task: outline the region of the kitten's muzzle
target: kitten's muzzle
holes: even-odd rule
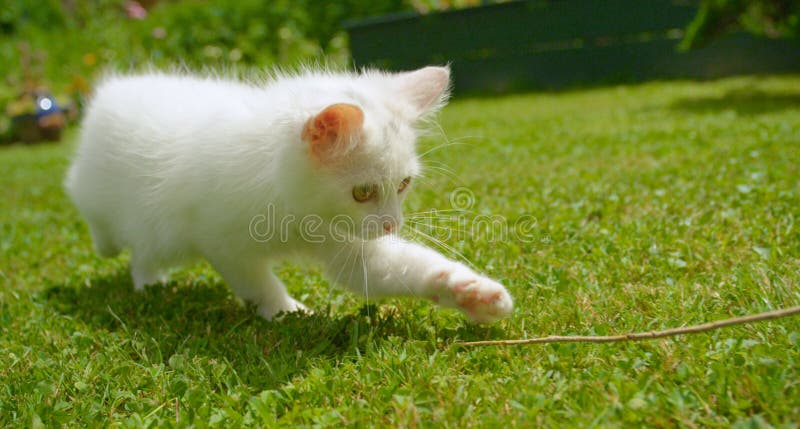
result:
[[[373,216],[369,216],[364,220],[363,231],[367,232],[367,234],[380,236],[397,232],[402,224],[402,218],[398,218],[390,215],[377,215]]]

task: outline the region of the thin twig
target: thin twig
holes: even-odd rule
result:
[[[790,307],[791,308],[782,309],[751,315],[736,317],[698,325],[675,328],[658,331],[632,333],[608,336],[551,336],[538,338],[509,340],[493,340],[455,343],[454,345],[465,347],[495,345],[514,345],[564,342],[582,342],[599,343],[646,340],[672,336],[704,332],[719,329],[724,327],[786,317],[800,314],[800,306]]]

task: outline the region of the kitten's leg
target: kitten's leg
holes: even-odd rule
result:
[[[96,222],[88,222],[93,243],[96,250],[99,255],[105,257],[112,257],[119,254],[120,250],[114,243],[106,229]]]
[[[291,297],[287,292],[283,283],[275,276],[267,262],[261,258],[251,258],[243,257],[239,258],[217,257],[208,259],[217,271],[221,274],[237,296],[244,300],[257,305],[259,314],[267,320],[271,319],[277,314],[281,312],[307,311],[305,306]]]
[[[161,283],[166,283],[168,278],[163,268],[150,257],[142,256],[146,252],[140,251],[138,252],[134,250],[132,254],[130,265],[130,269],[132,276],[135,291],[142,291],[146,285]]]
[[[513,305],[511,297],[502,285],[475,272],[463,264],[448,259],[432,249],[391,236],[380,239],[343,245],[348,247],[338,249],[330,260],[329,273],[334,279],[352,291],[370,297],[410,295],[432,300],[442,306],[458,308],[474,321],[480,323],[489,323],[503,318],[511,312]]]

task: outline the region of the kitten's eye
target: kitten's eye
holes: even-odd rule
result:
[[[371,199],[375,196],[377,189],[377,185],[373,184],[366,184],[362,185],[358,185],[353,188],[352,194],[354,199],[358,202],[365,202]]]
[[[407,188],[411,181],[411,177],[406,177],[408,178],[403,179],[403,181],[399,184],[397,193],[401,193]]]

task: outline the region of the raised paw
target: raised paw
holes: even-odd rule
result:
[[[479,275],[464,267],[458,267],[451,270],[444,270],[435,274],[433,278],[433,294],[430,298],[441,305],[458,308],[466,314],[474,323],[491,323],[506,317],[510,314],[513,308],[513,302],[511,297],[502,285],[486,277]]]

